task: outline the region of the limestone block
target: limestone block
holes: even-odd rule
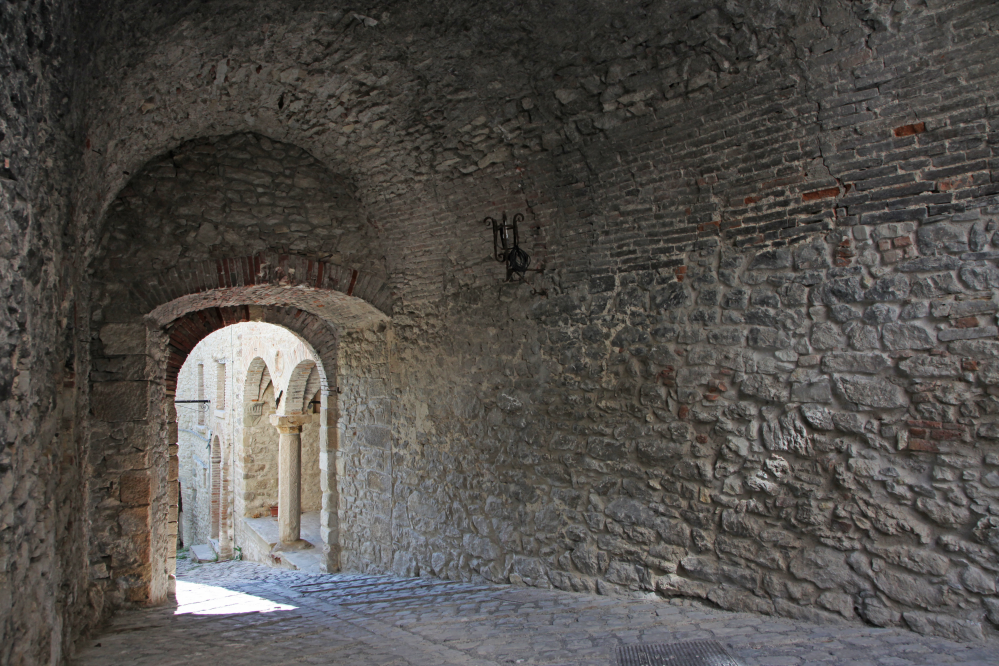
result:
[[[968,566],[962,572],[960,578],[962,584],[966,589],[977,594],[988,595],[994,595],[996,592],[996,577],[994,573],[988,573],[977,567],[973,566]]]
[[[793,383],[791,393],[791,400],[796,402],[819,403],[828,403],[832,401],[831,383],[829,377],[820,377],[810,382]]]
[[[870,585],[853,571],[847,564],[845,554],[829,548],[819,547],[811,549],[802,549],[793,557],[790,563],[790,571],[799,579],[810,581],[823,590],[841,590],[851,594],[870,589]]]
[[[940,341],[947,342],[958,340],[969,340],[983,338],[993,338],[999,335],[999,329],[995,326],[982,326],[970,328],[952,328],[940,330],[937,336]]]
[[[970,511],[965,507],[952,504],[948,502],[922,497],[917,500],[917,507],[933,521],[938,524],[945,527],[959,527],[967,523],[971,518]]]
[[[885,409],[892,409],[906,406],[908,402],[905,393],[900,387],[896,386],[881,378],[867,379],[844,377],[836,377],[836,385],[846,400],[865,407]]]
[[[983,602],[985,606],[988,618],[994,625],[999,626],[999,599],[995,598],[984,598]]]
[[[966,252],[968,248],[967,234],[964,229],[956,225],[944,222],[922,226],[917,231],[918,243],[920,254],[927,255],[933,255],[942,252]]]
[[[974,265],[964,264],[959,272],[959,278],[971,289],[981,291],[999,288],[999,269],[990,264]]]
[[[957,358],[948,356],[916,356],[899,362],[899,370],[913,377],[936,378],[947,378],[960,376],[961,372],[960,362]]]
[[[110,356],[142,354],[146,354],[146,328],[144,324],[111,323],[104,326],[100,329],[100,338],[104,348],[104,353]]]
[[[907,349],[918,350],[929,349],[934,346],[933,339],[927,330],[919,325],[911,324],[886,324],[883,329],[882,336],[886,348],[893,350],[903,350]]]
[[[845,346],[847,341],[846,337],[835,324],[827,322],[822,322],[813,327],[811,335],[811,344],[814,349],[820,351],[827,351],[836,349]]]
[[[821,366],[823,371],[831,373],[840,372],[851,372],[871,374],[877,374],[889,367],[891,362],[887,355],[880,353],[860,353],[847,352],[826,354],[823,358]]]
[[[99,382],[94,384],[91,391],[91,408],[96,418],[100,420],[112,422],[137,421],[146,419],[148,414],[148,399],[147,395],[148,383],[140,381],[128,382]]]
[[[150,504],[151,490],[150,478],[147,472],[137,472],[121,475],[119,482],[119,499],[123,504],[134,505],[146,505]]]
[[[935,635],[965,641],[980,641],[985,640],[981,623],[977,621],[960,619],[940,614],[915,611],[909,611],[902,614],[906,623],[912,630],[922,634]]]

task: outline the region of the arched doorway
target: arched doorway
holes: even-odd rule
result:
[[[336,396],[330,394],[327,364],[336,362],[332,357],[324,360],[311,344],[285,326],[259,321],[227,324],[203,337],[188,354],[176,378],[179,478],[190,518],[183,531],[196,559],[227,559],[236,554],[245,559],[316,572],[339,569],[339,496],[335,465],[326,464],[337,459]],[[294,438],[297,448],[293,468],[280,453],[283,429],[290,419],[295,421]],[[216,385],[215,399],[191,406],[191,399],[202,384],[207,366],[209,381]],[[280,523],[294,524],[294,537],[280,538]],[[210,426],[200,426],[194,415],[204,412],[208,406]],[[281,498],[288,481],[294,481],[294,499]],[[210,449],[198,444],[203,439],[211,441]],[[211,516],[202,527],[198,517]]]
[[[90,559],[106,562],[107,577],[98,582],[108,606],[163,600],[171,590],[177,529],[178,485],[176,376],[192,348],[210,332],[236,322],[267,321],[294,331],[313,346],[328,372],[335,371],[340,332],[384,324],[392,303],[382,254],[348,183],[297,148],[246,135],[188,143],[150,162],[113,201],[104,224],[110,240],[91,266],[95,278],[93,334],[99,342],[91,352],[91,447],[96,451],[91,488],[94,525]],[[281,196],[296,205],[272,212],[300,217],[313,231],[287,235],[280,225],[263,229],[239,207],[225,206],[220,219],[195,221],[196,234],[188,233],[191,211],[208,210],[220,196],[234,202],[256,196],[255,212],[283,185],[299,178],[299,185]],[[148,497],[147,504],[130,508],[130,529],[120,528],[118,506],[111,499],[123,477],[144,487],[129,496]],[[336,413],[322,394],[318,425],[328,449],[336,439]],[[324,492],[336,493],[336,456],[325,452],[322,458]],[[220,438],[220,492],[232,476],[231,444]],[[322,530],[338,534],[339,501],[324,502]],[[220,496],[218,532],[221,549],[235,526]],[[242,171],[222,169],[226,160],[252,145],[257,146]],[[131,454],[117,433],[123,426],[132,430],[128,441],[141,453]],[[339,546],[332,546],[326,558],[331,567],[339,566]],[[165,168],[178,176],[168,184],[158,178]]]

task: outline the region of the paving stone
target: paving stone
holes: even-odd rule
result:
[[[855,664],[859,663],[931,665],[996,663],[999,645],[954,642],[893,629],[867,628],[847,624],[829,627],[718,610],[685,599],[677,606],[666,600],[653,601],[501,586],[481,586],[438,580],[338,574],[315,575],[245,562],[194,564],[184,561],[179,565],[177,602],[160,607],[120,612],[106,631],[86,641],[73,663],[77,666],[109,666],[125,662],[139,666],[186,664],[192,659],[266,666],[294,663],[427,666],[442,664],[481,666],[522,663],[549,666],[611,665],[617,646],[714,639],[746,664]],[[434,592],[427,584],[446,588],[447,595]]]

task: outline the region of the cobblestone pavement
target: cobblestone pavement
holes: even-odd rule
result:
[[[748,666],[777,666],[802,664],[969,665],[999,665],[999,644],[962,644],[901,631],[860,626],[846,623],[823,626],[779,618],[721,611],[684,600],[627,599],[513,587],[351,574],[311,575],[239,561],[198,565],[180,562],[176,604],[120,613],[104,633],[84,643],[75,662],[76,666],[189,664],[258,666],[333,664],[356,666],[450,665],[485,666],[513,664],[557,666],[612,666],[617,646],[701,639],[717,639]]]

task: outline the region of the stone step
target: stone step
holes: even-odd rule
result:
[[[277,554],[284,560],[298,570],[309,573],[324,573],[321,563],[322,557],[322,548],[315,548],[299,551],[282,551]]]
[[[217,561],[217,555],[216,553],[210,544],[199,544],[190,547],[191,560],[196,563],[205,562],[212,562]]]

